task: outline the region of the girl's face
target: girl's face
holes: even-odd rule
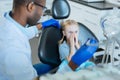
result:
[[[76,35],[78,37],[79,32],[79,28],[78,25],[72,24],[74,25],[69,25],[65,26],[65,30],[63,31],[63,35],[66,36],[67,40],[70,40],[70,36],[72,35]]]

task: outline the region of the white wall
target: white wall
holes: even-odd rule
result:
[[[0,16],[5,12],[11,10],[12,8],[12,1],[14,0],[0,0]]]
[[[46,0],[46,6],[49,10],[52,6],[52,4],[53,0]]]
[[[120,6],[120,0],[107,0],[105,1],[119,6]]]

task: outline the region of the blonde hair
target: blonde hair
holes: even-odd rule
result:
[[[71,25],[75,25],[79,26],[79,24],[74,20],[69,20],[71,19],[67,20],[61,23],[62,29],[62,31],[64,31],[66,26]],[[60,39],[59,44],[63,43],[64,40],[66,40],[66,38],[63,34],[61,41]]]

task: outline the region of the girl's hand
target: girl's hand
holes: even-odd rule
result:
[[[73,50],[75,46],[73,45],[75,45],[74,38],[74,34],[71,34],[70,39],[70,49],[72,49]]]
[[[72,56],[74,55],[75,51],[75,44],[74,39],[74,35],[73,33],[70,37],[70,51],[69,55],[67,59],[69,60],[67,61],[70,61]]]
[[[75,34],[74,40],[76,49],[79,49],[80,48],[80,44],[78,40],[78,36]]]

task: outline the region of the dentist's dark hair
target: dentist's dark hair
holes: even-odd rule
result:
[[[21,6],[26,5],[31,2],[35,2],[33,1],[37,2],[41,2],[45,0],[13,0],[13,8]]]
[[[13,0],[13,8],[21,6],[26,5],[31,2],[35,0]]]
[[[26,6],[31,2],[41,2],[45,0],[13,0],[13,8],[17,8],[21,6]]]

